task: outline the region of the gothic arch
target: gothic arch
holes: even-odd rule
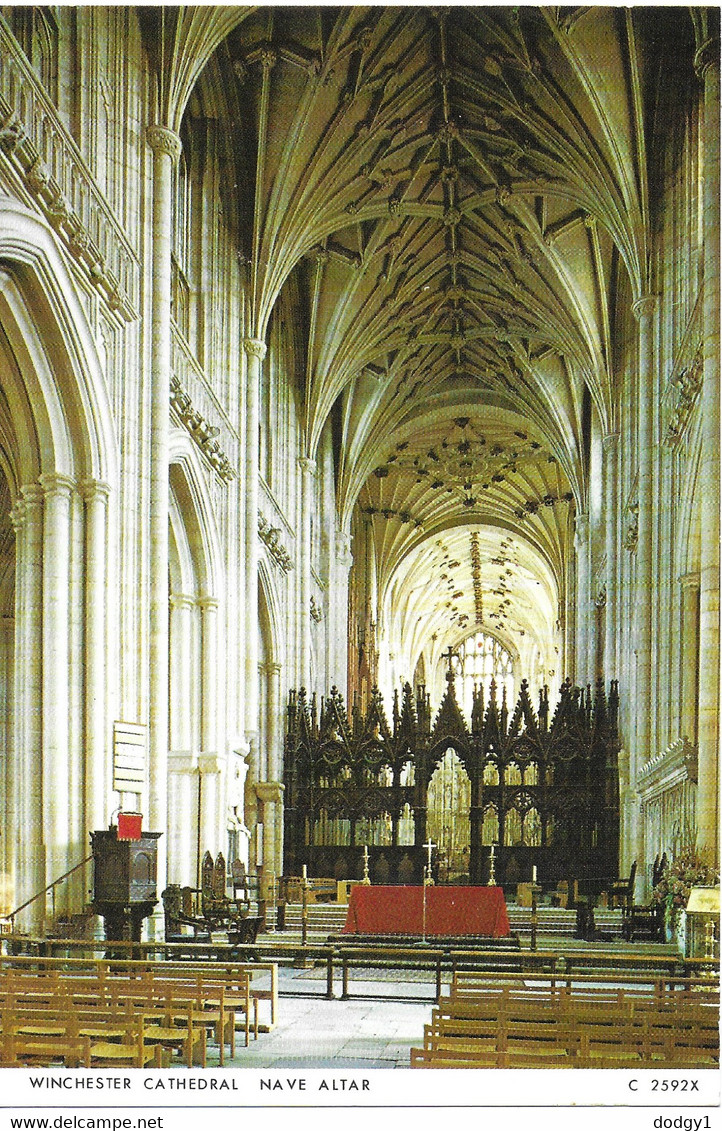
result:
[[[0,199],[0,323],[15,364],[8,369],[5,391],[18,435],[21,483],[30,483],[41,474],[58,474],[116,484],[117,450],[105,378],[95,340],[72,279],[46,223],[14,200],[4,197]]]
[[[190,438],[177,430],[172,434],[170,444],[170,466],[169,470],[171,493],[183,518],[198,585],[198,595],[220,598],[224,590],[225,577],[220,546],[220,541],[212,499],[205,478],[205,470]]]
[[[438,741],[430,748],[427,767],[428,772],[425,777],[424,788],[427,789],[434,772],[443,760],[447,750],[451,749],[457,755],[473,784],[475,776],[471,752],[467,744],[454,736],[449,736]]]
[[[8,525],[3,531],[6,583],[12,573],[16,599],[6,627],[12,635],[2,676],[11,720],[3,750],[5,770],[0,805],[4,828],[15,832],[2,843],[3,867],[10,879],[11,899],[17,906],[80,861],[90,830],[105,826],[109,815],[110,778],[108,732],[113,688],[107,677],[114,621],[104,596],[115,588],[113,556],[117,451],[105,376],[92,331],[74,283],[47,224],[16,202],[3,196],[0,200],[0,422],[4,451],[3,484],[12,506],[14,538]],[[78,872],[61,894],[57,913],[70,903],[80,903],[88,879]],[[45,911],[38,900],[23,918],[24,928],[43,929]],[[84,781],[81,804],[71,804],[70,782]],[[31,798],[24,786],[31,779],[39,783]]]
[[[220,542],[211,498],[201,461],[189,438],[178,431],[171,436],[169,478],[169,560],[170,626],[169,645],[170,739],[168,797],[169,880],[180,883],[195,883],[201,854],[208,849],[214,855],[224,846],[224,752],[219,747],[218,719],[222,716],[221,704],[223,692],[218,673],[224,582]]]

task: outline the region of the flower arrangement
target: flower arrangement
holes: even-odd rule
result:
[[[652,893],[652,902],[663,905],[668,913],[674,914],[686,907],[692,887],[718,885],[720,881],[720,873],[716,867],[705,860],[692,848],[685,848],[673,860]]]

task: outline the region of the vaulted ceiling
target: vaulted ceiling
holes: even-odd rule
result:
[[[303,428],[311,455],[330,416],[336,424],[339,520],[347,525],[354,508],[372,522],[381,590],[406,604],[398,583],[415,572],[406,557],[452,530],[467,544],[472,532],[496,531],[528,546],[549,575],[536,577],[553,604],[562,591],[570,509],[587,510],[589,486],[589,425],[594,413],[603,432],[615,428],[613,337],[621,289],[629,301],[647,290],[650,228],[649,146],[661,62],[669,69],[692,40],[692,24],[664,9],[571,7],[337,7],[245,8],[219,51],[222,67],[232,77],[240,244],[248,272],[249,312],[256,333],[263,337],[282,289],[294,292],[302,347]],[[528,631],[521,580],[505,606],[518,631]],[[473,627],[476,607],[468,576],[454,617]],[[435,599],[433,572],[428,579],[429,608]]]

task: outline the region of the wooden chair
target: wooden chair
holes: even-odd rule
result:
[[[631,866],[629,875],[625,878],[619,878],[611,884],[609,889],[610,903],[613,908],[621,907],[623,911],[632,907],[634,896],[634,892],[637,868],[637,863],[635,859]]]
[[[231,862],[231,875],[232,897],[239,911],[243,909],[247,909],[250,904],[248,881],[244,864],[240,859],[236,858]]]
[[[622,933],[626,941],[632,942],[641,937],[660,942],[664,942],[664,918],[663,909],[660,904],[652,903],[645,905],[634,905],[633,888],[627,905],[622,907],[623,913]],[[655,889],[666,870],[667,862],[666,852],[661,858],[657,855],[652,870],[652,885]]]

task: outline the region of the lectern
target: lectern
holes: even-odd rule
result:
[[[138,839],[119,839],[117,826],[112,826],[108,829],[90,832],[94,865],[93,910],[104,918],[106,939],[140,942],[142,920],[152,912],[157,902],[156,880],[157,876],[157,842],[162,833],[143,832]]]

